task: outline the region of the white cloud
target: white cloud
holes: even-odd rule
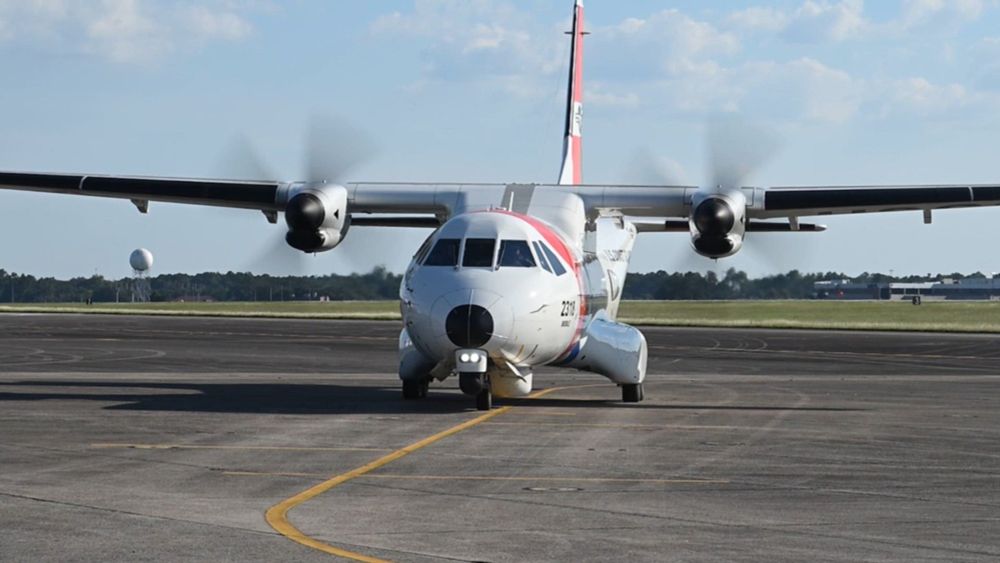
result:
[[[986,8],[987,1],[982,0],[904,0],[902,13],[897,23],[903,30],[932,24],[936,25],[965,21],[975,21],[981,16]]]
[[[800,89],[798,94],[802,105],[801,111],[804,118],[811,120],[831,122],[843,122],[852,118],[857,112],[864,98],[864,86],[846,71],[830,67],[814,59],[804,58],[784,64],[782,70],[785,76],[781,77]]]
[[[205,6],[192,6],[184,9],[180,12],[181,20],[187,22],[190,26],[190,30],[199,37],[206,40],[210,40],[215,38],[234,41],[242,39],[251,34],[253,30],[252,26],[247,20],[233,12],[227,11],[213,10]]]
[[[593,42],[589,52],[597,67],[610,71],[614,80],[629,85],[660,81],[667,77],[688,77],[692,82],[676,82],[673,87],[679,91],[670,93],[671,97],[677,100],[689,111],[697,111],[727,96],[728,85],[717,82],[717,72],[722,66],[722,61],[729,61],[741,53],[742,46],[738,37],[731,33],[722,31],[709,22],[695,19],[670,8],[642,18],[627,18],[613,25],[593,28]],[[639,96],[635,95],[634,101],[638,106]]]
[[[371,25],[371,32],[386,37],[418,40],[427,45],[422,50],[427,60],[421,86],[431,81],[461,80],[501,86],[506,92],[520,96],[545,97],[551,92],[551,76],[565,72],[568,42],[562,32],[569,26],[567,21],[546,25],[507,4],[478,0],[417,0],[412,11],[390,13],[377,18]],[[689,17],[677,10],[663,10],[641,18],[631,17],[609,26],[587,25],[592,34],[588,41],[588,58],[599,66],[614,67],[635,81],[659,72],[664,65],[701,60],[714,56],[728,56],[740,51],[740,42],[735,35],[719,30],[709,23]],[[587,102],[610,107],[637,107],[641,97],[635,92],[612,92],[599,84],[588,84]]]
[[[727,67],[715,63],[675,66],[660,86],[661,93],[658,98],[679,112],[706,115],[722,112],[737,112],[770,120],[789,121],[808,121],[837,124],[847,122],[864,113],[876,119],[900,116],[942,117],[970,111],[990,115],[1000,110],[1000,93],[977,91],[958,83],[936,83],[924,77],[890,78],[862,78],[811,58],[801,58],[786,62],[766,61],[750,61]]]
[[[940,85],[934,84],[922,77],[915,77],[892,81],[886,85],[887,95],[883,97],[890,104],[885,107],[885,112],[897,111],[902,108],[907,110],[911,113],[924,114],[940,114],[988,101],[984,96],[971,93],[965,86],[953,83]]]
[[[637,107],[640,102],[639,96],[633,92],[627,92],[621,93],[612,91],[607,85],[601,82],[592,81],[587,86],[585,96],[585,102],[592,105],[607,107],[632,108]]]
[[[952,14],[966,18],[978,17],[993,0],[957,0],[953,2],[913,0],[887,20],[876,22],[866,17],[864,0],[805,0],[784,10],[757,6],[724,13],[715,21],[698,19],[676,9],[662,10],[600,26],[591,25],[587,52],[596,80],[588,82],[585,100],[593,105],[632,110],[647,105],[666,112],[702,116],[728,112],[741,112],[770,120],[845,123],[857,117],[941,116],[971,108],[1000,108],[1000,100],[962,85],[922,78],[910,68],[899,77],[865,74],[866,65],[836,66],[824,61],[822,55],[793,52],[789,59],[759,58],[752,35],[769,35],[795,42],[828,42],[869,41],[901,37],[903,20],[920,21],[918,14]],[[454,80],[473,82],[519,96],[542,98],[550,95],[553,75],[565,72],[565,39],[559,32],[567,25],[545,26],[506,4],[475,0],[417,0],[413,11],[384,15],[372,24],[373,33],[422,41],[428,69],[419,83]]]
[[[729,25],[738,29],[755,32],[759,31],[766,32],[776,32],[786,29],[791,19],[790,15],[778,9],[767,7],[751,7],[746,9],[733,12],[726,17]]]
[[[245,3],[228,0],[210,0],[198,3],[165,3],[152,0],[102,0],[98,2],[75,2],[68,0],[0,0],[0,40],[25,42],[43,49],[58,50],[73,50],[91,54],[119,63],[144,63],[157,60],[172,53],[192,50],[212,41],[236,41],[252,33],[252,25],[240,12],[245,10]]]
[[[540,78],[562,71],[565,62],[562,56],[564,41],[562,34],[542,26],[528,15],[507,4],[481,0],[416,0],[413,10],[406,12],[397,11],[378,17],[370,26],[371,33],[395,39],[426,42],[424,71],[425,77],[420,80],[421,88],[431,82],[452,80],[475,81],[502,88],[504,92],[521,97],[538,97],[543,90],[538,83]]]
[[[599,29],[598,33],[608,36],[611,41],[624,41],[663,44],[670,49],[669,56],[676,58],[684,58],[722,54],[732,54],[740,51],[740,41],[735,35],[721,31],[710,23],[693,19],[675,9],[667,9],[644,18],[629,18],[616,25]]]
[[[814,59],[802,58],[790,62],[750,61],[727,67],[711,62],[673,66],[669,77],[662,86],[672,105],[682,112],[705,114],[724,112],[737,112],[775,119],[805,120],[837,123],[847,121],[856,115],[864,99],[864,85],[845,71],[827,66]]]
[[[403,13],[398,11],[379,17],[371,24],[372,33],[402,37],[429,39],[436,43],[445,44],[463,54],[475,53],[481,51],[504,51],[536,61],[538,57],[530,56],[532,48],[536,46],[531,31],[535,26],[528,17],[508,5],[480,0],[416,0],[413,12]]]
[[[89,39],[87,50],[100,54],[115,62],[124,63],[145,61],[169,52],[172,48],[165,29],[142,11],[136,0],[104,0],[102,13],[87,26],[87,35]]]
[[[834,2],[827,0],[807,0],[795,8],[788,10],[756,6],[732,12],[725,18],[726,22],[732,29],[745,33],[763,33],[780,34],[786,39],[797,42],[843,41],[860,36],[870,28],[872,24],[864,17],[864,0],[842,0]]]
[[[866,16],[864,0],[806,0],[796,7],[784,10],[768,7],[756,6],[734,11],[726,16],[725,21],[730,28],[744,34],[762,33],[779,34],[786,39],[795,42],[812,43],[824,41],[838,42],[857,39],[897,37],[917,29],[924,30],[928,28],[953,28],[957,25],[978,20],[988,8],[997,5],[997,0],[904,0],[897,16],[884,22],[874,22]]]
[[[842,41],[858,37],[866,31],[870,24],[864,15],[864,0],[842,0],[838,2],[807,0],[791,14],[788,25],[782,30],[786,38],[796,41],[807,42],[814,42],[823,40]]]

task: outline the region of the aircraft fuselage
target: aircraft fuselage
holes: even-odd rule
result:
[[[532,369],[541,365],[561,365],[599,372],[636,372],[619,369],[618,362],[645,365],[645,346],[614,358],[601,358],[600,350],[587,344],[592,339],[596,346],[603,335],[590,333],[592,328],[612,326],[639,332],[614,322],[636,229],[621,217],[596,218],[572,217],[575,206],[555,207],[547,221],[542,210],[534,215],[505,209],[483,209],[455,215],[427,239],[407,269],[401,288],[401,309],[404,325],[400,349],[401,355],[400,378],[445,378],[460,371],[461,352],[478,351],[488,358],[486,373],[493,393],[499,396],[519,396],[530,392]],[[584,225],[571,235],[559,225]]]

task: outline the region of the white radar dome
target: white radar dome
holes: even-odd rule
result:
[[[152,267],[153,261],[153,256],[151,252],[142,248],[140,248],[133,251],[130,256],[129,261],[131,266],[134,270],[143,272],[148,270]]]

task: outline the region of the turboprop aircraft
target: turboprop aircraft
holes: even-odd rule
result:
[[[926,223],[935,209],[1000,205],[1000,185],[937,185],[829,187],[745,187],[746,167],[719,164],[708,187],[668,185],[587,185],[582,180],[582,151],[584,10],[582,0],[574,4],[562,165],[556,184],[513,184],[340,182],[328,164],[342,155],[310,153],[313,160],[308,181],[238,181],[97,175],[0,172],[0,188],[128,199],[144,214],[153,201],[261,210],[272,224],[284,213],[287,245],[309,254],[335,249],[353,227],[424,227],[433,229],[405,272],[400,291],[403,326],[399,340],[399,375],[404,399],[425,398],[430,382],[458,375],[461,390],[476,398],[477,409],[490,410],[493,397],[519,397],[531,393],[533,369],[542,366],[563,366],[600,374],[620,386],[623,402],[642,401],[648,347],[640,330],[616,320],[630,256],[638,235],[647,232],[686,231],[696,254],[716,259],[736,254],[752,232],[817,232],[824,227],[798,222],[801,217],[910,210],[922,212]]]

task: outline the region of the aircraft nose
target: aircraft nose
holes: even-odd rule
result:
[[[488,310],[481,306],[473,304],[456,306],[447,316],[445,326],[447,337],[457,346],[463,348],[478,348],[484,346],[492,337],[494,330],[494,319]]]

